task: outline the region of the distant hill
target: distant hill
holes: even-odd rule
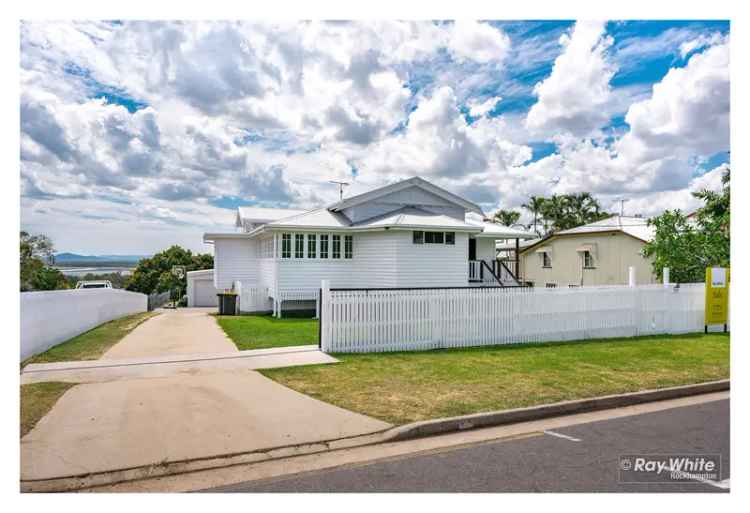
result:
[[[55,255],[55,263],[59,265],[72,262],[81,263],[135,263],[144,258],[148,258],[148,255],[83,255],[65,252]]]

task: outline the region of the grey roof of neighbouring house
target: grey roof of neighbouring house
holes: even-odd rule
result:
[[[641,240],[647,242],[653,239],[655,232],[655,227],[647,225],[647,219],[639,217],[620,216],[616,215],[603,220],[554,233],[554,235],[561,235],[584,234],[603,232],[621,231]]]
[[[644,242],[652,241],[655,234],[655,227],[647,225],[647,219],[639,217],[619,216],[615,215],[606,219],[569,229],[553,233],[544,237],[526,241],[519,246],[523,251],[537,245],[548,241],[558,236],[581,235],[603,233],[609,233],[615,231],[620,231]],[[506,249],[508,248],[497,246],[497,249]]]

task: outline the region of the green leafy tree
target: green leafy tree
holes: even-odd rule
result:
[[[655,227],[655,235],[652,241],[645,245],[643,251],[644,256],[652,258],[652,268],[655,275],[660,277],[665,267],[669,267],[671,280],[679,283],[702,282],[705,278],[705,268],[713,266],[726,267],[730,265],[730,173],[728,169],[722,177],[723,189],[719,192],[705,190],[694,192],[694,197],[704,200],[704,206],[697,210],[694,216],[689,217],[679,210],[668,210],[661,215],[649,220],[649,224]]]
[[[518,222],[521,216],[521,213],[513,210],[505,210],[501,209],[496,212],[493,216],[493,221],[502,225],[510,227]]]
[[[33,290],[55,290],[68,288],[67,280],[65,278],[62,272],[52,267],[44,266],[35,273],[31,280],[31,285]]]
[[[46,235],[32,235],[25,231],[21,231],[19,252],[20,260],[20,291],[39,290],[53,290],[59,288],[67,288],[66,282],[62,273],[46,265],[54,262],[54,247],[52,242]]]
[[[172,269],[176,266],[182,266],[187,271],[207,269],[213,268],[213,256],[209,254],[195,254],[179,246],[175,245],[149,258],[141,259],[138,263],[132,274],[125,284],[125,289],[148,294],[159,292],[172,291],[175,297],[182,297],[186,292],[186,277],[179,278],[172,273]]]

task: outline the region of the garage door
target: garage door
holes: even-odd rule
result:
[[[218,306],[218,299],[216,295],[216,290],[213,284],[213,280],[195,280],[194,284],[195,288],[194,292],[195,302],[195,306]]]

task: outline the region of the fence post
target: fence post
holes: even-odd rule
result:
[[[664,267],[663,270],[663,284],[664,288],[668,288],[669,287],[670,277],[670,270],[668,267]]]
[[[330,335],[329,331],[330,325],[330,312],[330,281],[325,279],[321,281],[320,299],[319,340],[319,344],[321,351],[328,352],[330,345]]]
[[[636,283],[636,279],[635,268],[634,266],[630,266],[628,269],[628,283],[629,287],[635,287]]]

